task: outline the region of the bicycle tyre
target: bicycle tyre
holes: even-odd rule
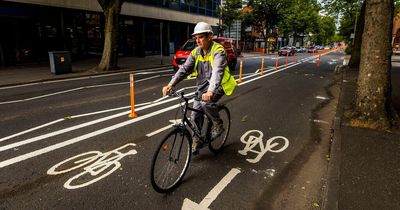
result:
[[[231,121],[230,113],[229,109],[225,106],[223,105],[219,105],[218,110],[219,108],[219,113],[220,117],[223,121],[223,126],[225,130],[223,134],[217,138],[213,140],[208,144],[209,150],[215,153],[219,152],[221,150],[225,143],[228,137],[230,129]]]
[[[151,183],[156,192],[163,193],[167,193],[173,191],[181,182],[188,168],[190,162],[191,156],[191,152],[192,140],[191,136],[187,130],[182,128],[176,128],[166,135],[157,148],[152,160],[151,167]]]

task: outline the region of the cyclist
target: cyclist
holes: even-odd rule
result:
[[[179,69],[168,84],[162,88],[163,96],[167,95],[170,90],[181,81],[188,76],[192,76],[197,77],[197,92],[202,93],[202,101],[194,101],[193,108],[198,109],[202,109],[213,122],[211,138],[214,139],[220,136],[224,132],[223,123],[219,115],[217,106],[215,103],[224,95],[231,95],[234,89],[237,84],[235,80],[231,75],[227,64],[226,53],[222,45],[213,41],[212,42],[213,32],[211,26],[204,22],[200,22],[195,25],[193,36],[198,46],[191,53],[184,64]],[[192,111],[191,119],[200,131],[203,123],[203,115]],[[198,139],[194,138],[192,148],[193,152],[197,153],[201,143]]]

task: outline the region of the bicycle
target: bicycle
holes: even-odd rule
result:
[[[181,122],[173,126],[176,127],[166,135],[160,143],[153,157],[151,167],[151,183],[156,192],[163,193],[171,192],[179,186],[188,168],[192,154],[192,149],[193,135],[203,144],[202,148],[208,146],[209,150],[215,153],[221,150],[225,143],[229,134],[231,120],[229,109],[223,104],[217,104],[220,116],[223,122],[224,128],[224,132],[218,137],[214,139],[211,139],[211,129],[213,124],[209,117],[201,110],[198,110],[188,106],[189,102],[196,100],[201,101],[200,94],[196,94],[189,96],[184,96],[184,92],[178,93],[173,91],[168,95],[173,96],[180,97],[181,111],[183,112]],[[197,129],[196,127],[187,117],[188,110],[200,113],[204,116],[204,122],[201,130]]]

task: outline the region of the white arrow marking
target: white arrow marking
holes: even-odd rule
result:
[[[209,208],[208,208],[210,205],[222,191],[233,179],[238,174],[242,171],[236,168],[232,168],[225,177],[223,177],[221,181],[207,194],[199,204],[196,203],[187,198],[185,198],[181,209],[184,210],[209,210]]]

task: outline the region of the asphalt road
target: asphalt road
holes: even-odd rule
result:
[[[136,72],[135,81],[135,99],[138,118],[129,118],[130,108],[129,77],[126,73],[100,77],[84,78],[0,89],[0,209],[180,209],[184,206],[200,204],[211,209],[249,209],[260,208],[259,200],[277,193],[274,188],[291,170],[297,164],[301,164],[310,151],[304,149],[306,145],[318,138],[319,132],[315,130],[314,110],[331,99],[326,90],[334,81],[333,71],[336,64],[341,64],[343,55],[335,51],[321,57],[321,65],[317,68],[317,61],[310,58],[312,54],[302,53],[298,55],[296,64],[290,63],[285,67],[285,57],[280,57],[280,69],[275,71],[276,57],[272,56],[265,57],[264,74],[255,73],[260,67],[261,57],[248,57],[243,59],[243,71],[242,82],[233,95],[222,98],[221,102],[226,104],[230,110],[232,118],[231,130],[226,146],[219,154],[215,155],[206,149],[200,150],[200,155],[193,158],[182,184],[171,194],[159,194],[152,189],[150,182],[150,164],[157,145],[170,128],[163,131],[159,130],[171,124],[170,120],[175,119],[177,100],[168,98],[161,99],[161,87],[168,82],[174,72],[170,69],[160,70],[151,70]],[[76,176],[84,172],[83,167],[60,174],[49,174],[49,168],[69,158],[91,151],[99,151],[104,154],[114,151],[119,148],[119,164],[107,162],[110,166],[106,170],[116,167],[106,176]],[[259,138],[262,132],[262,141],[252,149],[261,153],[248,152],[245,156],[238,152],[252,145],[247,141],[250,134]],[[178,89],[195,85],[193,80],[188,80],[178,84]],[[279,135],[288,139],[287,144],[281,139],[275,147],[270,141]],[[239,74],[239,62],[233,74]],[[94,173],[97,168],[86,168]],[[190,93],[194,88],[188,88],[185,92]],[[281,152],[272,152],[281,147]],[[72,183],[78,181],[81,186]]]

